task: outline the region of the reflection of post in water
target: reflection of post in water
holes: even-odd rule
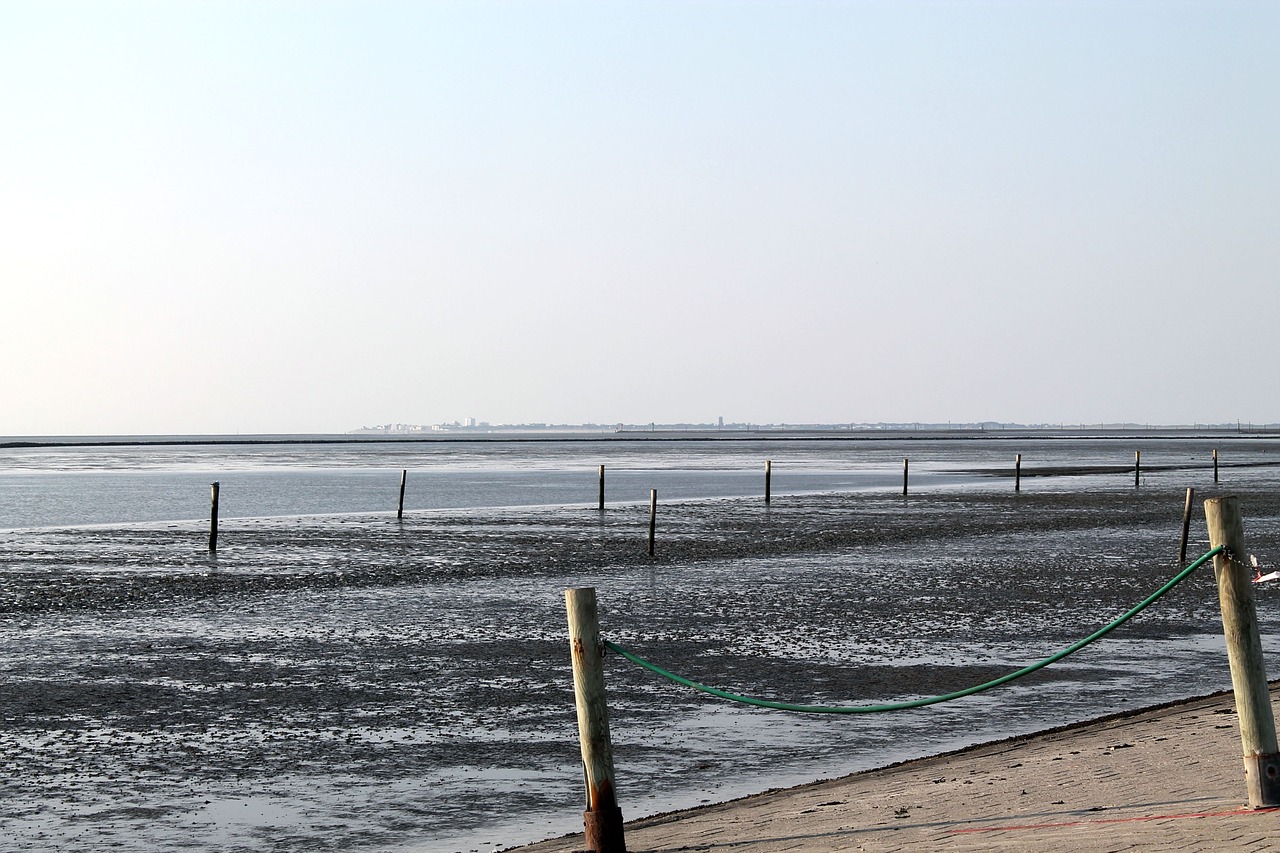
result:
[[[219,499],[220,483],[216,481],[211,484],[211,502],[210,525],[209,543],[208,550],[212,553],[216,553],[217,548],[218,530]]]

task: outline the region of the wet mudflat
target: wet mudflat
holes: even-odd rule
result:
[[[605,636],[681,674],[737,692],[783,700],[837,704],[886,701],[955,690],[1032,662],[1078,639],[1137,602],[1174,572],[1184,492],[1171,478],[1136,489],[1109,483],[1013,495],[1006,484],[912,494],[820,494],[681,502],[660,506],[658,555],[645,556],[646,507],[614,506],[603,514],[580,507],[410,513],[401,524],[386,514],[234,520],[223,525],[217,558],[204,553],[200,527],[174,523],[0,531],[0,763],[0,830],[13,850],[487,850],[580,828],[581,789],[563,613],[565,587],[597,586]],[[1228,686],[1211,575],[1206,569],[1109,639],[1012,687],[934,708],[870,718],[799,717],[724,705],[610,658],[608,676],[622,805],[627,818],[827,776]],[[1280,555],[1280,489],[1265,471],[1231,489],[1243,498],[1250,546],[1267,563]],[[1275,655],[1276,593],[1259,589],[1267,650]],[[1208,548],[1197,510],[1191,552]]]

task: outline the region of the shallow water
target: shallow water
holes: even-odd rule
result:
[[[400,471],[409,471],[404,507],[409,511],[536,505],[595,505],[598,497],[598,466],[604,465],[609,503],[640,503],[656,488],[662,500],[761,495],[764,459],[773,462],[772,486],[774,494],[901,489],[903,458],[909,458],[912,490],[970,486],[1013,476],[1014,454],[1022,454],[1022,473],[1026,487],[1047,490],[1076,487],[1081,477],[1040,477],[1043,472],[1070,467],[1086,473],[1086,481],[1131,485],[1135,449],[1141,449],[1145,483],[1154,485],[1172,475],[1182,482],[1209,470],[1212,448],[1223,444],[1222,465],[1237,478],[1256,474],[1255,466],[1280,466],[1280,441],[1262,438],[1216,438],[1073,439],[994,435],[983,438],[867,438],[803,440],[389,442],[291,445],[189,445],[0,447],[0,530],[29,527],[208,519],[211,481],[219,481],[222,519],[393,511],[399,502]]]
[[[582,792],[562,610],[565,587],[596,586],[605,636],[682,674],[739,692],[795,701],[842,704],[884,701],[957,689],[1032,662],[1071,643],[1139,600],[1173,572],[1184,488],[1213,486],[1198,445],[1182,452],[1189,464],[1151,471],[1137,491],[1126,475],[1088,474],[1027,480],[1016,497],[1007,478],[971,475],[900,496],[900,458],[887,486],[846,492],[787,490],[775,446],[774,501],[698,493],[660,510],[658,556],[644,556],[647,506],[619,501],[602,516],[593,504],[415,509],[399,524],[392,513],[288,514],[227,520],[216,559],[204,552],[201,523],[141,521],[89,527],[51,526],[0,531],[1,756],[0,828],[15,850],[310,850],[485,850],[580,829]],[[957,702],[893,715],[803,717],[727,705],[665,683],[614,656],[607,662],[621,803],[628,818],[804,781],[1229,686],[1211,576],[1206,570],[1111,637],[1021,683]],[[1230,486],[1243,495],[1250,546],[1267,562],[1280,553],[1280,486],[1271,467],[1232,468]],[[968,455],[953,444],[912,454],[943,471],[981,469],[1006,456],[1004,445]],[[678,460],[693,475],[754,456],[754,448],[681,453],[667,446],[649,472]],[[1258,604],[1268,655],[1277,654],[1276,590],[1262,586]],[[823,444],[816,458],[788,446],[794,468],[835,469],[841,460]],[[562,458],[550,452],[531,466],[560,477]],[[277,466],[285,480],[300,475],[295,463],[271,456]],[[1109,453],[1092,443],[1080,452],[1091,464]],[[1197,521],[1191,551],[1204,551],[1203,522]],[[306,470],[348,470],[328,459]],[[1256,444],[1249,451],[1264,462],[1272,447]],[[596,471],[582,465],[590,497]]]

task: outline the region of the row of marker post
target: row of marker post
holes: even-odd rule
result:
[[[209,551],[213,553],[217,551],[219,499],[220,483],[215,481],[211,486],[211,511],[210,518]],[[653,557],[655,550],[657,499],[657,489],[650,489],[648,554]],[[1180,558],[1184,561],[1193,489],[1188,489],[1186,509],[1184,513],[1184,528]],[[403,468],[400,480],[397,520],[403,519],[408,470]],[[598,470],[598,508],[602,513],[605,509],[605,466],[601,464]],[[772,460],[765,460],[764,503],[771,503]],[[1020,493],[1021,481],[1022,453],[1015,455],[1014,476],[1014,491]],[[909,492],[909,458],[903,457],[902,495],[907,496]],[[1141,451],[1135,451],[1134,480],[1135,487],[1140,486],[1141,470]],[[1212,452],[1213,473],[1214,483],[1219,482],[1218,452],[1215,448]]]

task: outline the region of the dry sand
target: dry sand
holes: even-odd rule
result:
[[[725,803],[638,820],[626,826],[627,848],[632,853],[674,853],[678,851],[775,851],[1020,850],[1051,851],[1188,850],[1276,850],[1280,843],[1280,810],[1248,811],[1233,696],[1224,693],[1030,736],[991,743],[948,754]],[[519,848],[522,853],[565,853],[584,849],[581,834]],[[1279,696],[1273,684],[1273,708]]]

